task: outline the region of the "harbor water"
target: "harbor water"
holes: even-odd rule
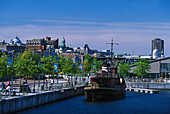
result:
[[[135,92],[127,92],[125,98],[113,101],[109,101],[105,102],[104,101],[100,102],[89,102],[85,101],[85,96],[81,96],[64,100],[55,102],[41,106],[23,111],[17,113],[20,114],[54,114],[52,113],[61,114],[72,114],[70,113],[77,114],[82,114],[91,113],[95,114],[116,113],[126,114],[124,113],[134,113],[138,114],[143,113],[153,114],[151,113],[158,114],[170,114],[170,91],[160,91],[160,93],[158,94],[139,93]]]

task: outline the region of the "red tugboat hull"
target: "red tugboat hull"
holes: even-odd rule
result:
[[[84,91],[86,96],[86,100],[95,101],[105,100],[103,101],[107,100],[114,100],[118,99],[123,98],[126,96],[126,92],[125,87],[122,87],[126,85],[121,85],[123,86],[119,88],[102,88],[104,87],[100,88],[86,87],[85,86]]]

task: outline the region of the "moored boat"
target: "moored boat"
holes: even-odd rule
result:
[[[126,96],[126,89],[125,91],[126,85],[124,79],[124,78],[117,74],[117,68],[110,68],[109,71],[111,72],[102,71],[102,75],[100,76],[98,75],[90,77],[90,82],[85,86],[84,91],[86,96],[86,100],[96,101],[99,100],[113,100],[122,98]]]

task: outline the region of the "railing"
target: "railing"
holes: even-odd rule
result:
[[[126,82],[144,82],[157,83],[170,83],[170,79],[125,79]]]
[[[27,95],[34,93],[38,93],[50,91],[54,91],[56,90],[61,91],[65,88],[74,88],[79,86],[83,86],[85,85],[87,81],[74,81],[72,82],[56,83],[44,85],[42,84],[39,86],[35,86],[35,88],[32,86],[29,87],[29,86],[24,87],[23,85],[23,87],[21,86],[17,88],[13,88],[12,90],[8,92],[5,89],[4,93],[1,89],[0,95],[0,99],[3,99],[11,97],[15,97]]]

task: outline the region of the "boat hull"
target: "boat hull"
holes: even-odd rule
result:
[[[85,90],[86,100],[96,101],[103,100],[114,100],[122,98],[126,96],[126,90],[124,89],[118,89],[120,90],[116,89],[109,88],[105,89],[86,89],[85,87],[84,92]]]

